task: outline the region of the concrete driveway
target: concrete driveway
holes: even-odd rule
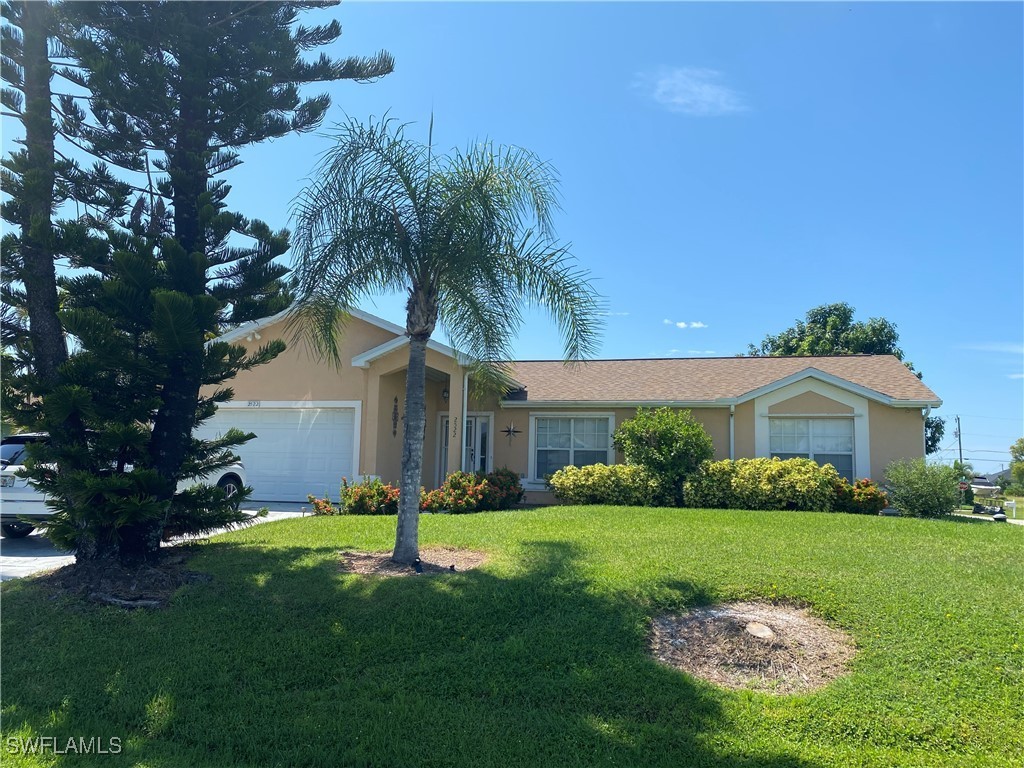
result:
[[[57,549],[49,539],[37,530],[27,537],[20,539],[0,539],[0,581],[4,581],[46,571],[53,570],[73,562],[75,557],[67,552]],[[257,519],[257,523],[267,522],[302,516],[302,508],[309,505],[293,504],[276,504],[266,517]]]

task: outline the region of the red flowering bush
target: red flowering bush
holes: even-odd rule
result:
[[[328,496],[321,499],[309,493],[307,497],[313,508],[311,513],[315,516],[328,516],[342,514],[341,510],[333,505]]]
[[[476,511],[501,510],[506,510],[511,508],[522,500],[524,493],[518,474],[507,468],[499,468],[485,475],[478,472],[476,476],[478,480],[486,480],[483,498]]]
[[[468,513],[477,511],[485,495],[488,484],[486,480],[480,480],[476,475],[463,472],[455,472],[447,476],[441,488],[428,492],[421,490],[420,511],[434,512],[445,511],[455,514]]]
[[[840,478],[835,485],[835,500],[834,507],[835,511],[857,514],[877,514],[888,506],[888,498],[886,493],[877,486],[872,480],[865,478],[856,480],[852,486],[845,478]]]
[[[400,490],[396,487],[383,482],[378,478],[351,484],[343,477],[340,491],[341,499],[339,504],[342,514],[367,515],[397,515],[399,506]]]

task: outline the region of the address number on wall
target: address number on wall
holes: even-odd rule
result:
[[[261,407],[261,401],[257,400],[249,400],[251,401],[247,401],[247,407],[250,407],[257,408]]]

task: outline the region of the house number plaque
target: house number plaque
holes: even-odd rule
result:
[[[257,400],[248,400],[247,403],[247,407],[257,408],[261,407],[261,401]]]

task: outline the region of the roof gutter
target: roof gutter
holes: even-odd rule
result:
[[[501,408],[553,408],[574,409],[613,408],[633,408],[642,407],[647,408],[660,407],[683,408],[731,408],[735,405],[729,400],[724,399],[711,401],[619,401],[551,400],[544,401],[532,400],[500,400]]]

